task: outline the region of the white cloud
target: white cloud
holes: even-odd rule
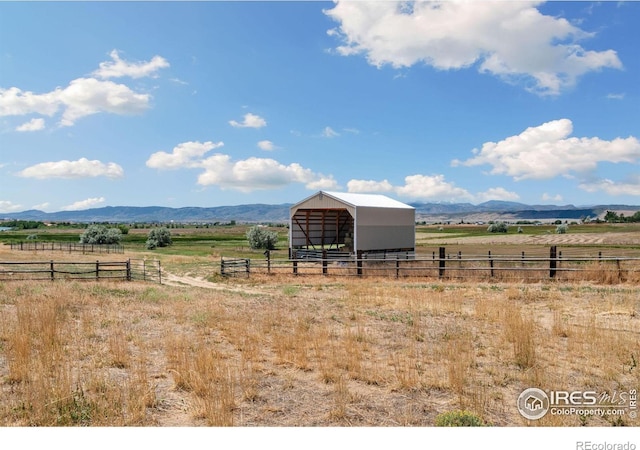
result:
[[[324,128],[324,129],[322,132],[322,136],[327,138],[331,138],[340,136],[341,135],[330,127],[328,126]]]
[[[44,119],[40,118],[35,118],[21,125],[16,128],[16,131],[23,132],[37,131],[41,130],[45,128],[45,123]]]
[[[61,209],[64,211],[70,211],[81,210],[91,208],[96,206],[105,202],[105,197],[97,197],[95,198],[90,198],[83,200],[75,202],[73,204],[66,206]]]
[[[401,186],[394,186],[386,179],[381,181],[369,180],[350,180],[347,184],[348,191],[356,193],[388,193],[392,192],[402,197],[426,201],[470,201],[481,202],[489,200],[519,200],[519,195],[500,187],[496,188],[491,188],[484,192],[473,194],[465,189],[458,187],[452,182],[446,181],[444,175],[425,175],[417,174],[404,177],[405,184]]]
[[[257,145],[261,150],[268,151],[272,151],[276,149],[277,148],[272,141],[266,140],[262,140],[257,143]]]
[[[590,138],[569,137],[573,130],[573,123],[567,119],[561,119],[528,128],[519,135],[509,137],[497,143],[491,142],[484,143],[480,151],[474,150],[475,156],[465,161],[453,160],[452,165],[478,166],[487,164],[492,166],[491,174],[502,174],[510,176],[516,180],[533,179],[548,179],[561,175],[583,174],[595,170],[599,162],[622,163],[632,163],[640,158],[640,142],[636,137],[618,138],[608,141],[596,137]]]
[[[562,195],[559,194],[553,195],[547,193],[543,193],[542,197],[540,198],[544,201],[560,202],[564,200],[563,199]]]
[[[390,182],[386,179],[382,181],[366,180],[354,180],[356,179],[348,181],[347,186],[348,192],[353,193],[373,193],[390,192],[394,190],[394,188]]]
[[[618,100],[622,100],[625,98],[625,94],[623,93],[611,93],[606,96],[607,99]]]
[[[446,181],[444,175],[432,175],[432,176],[416,174],[405,177],[405,185],[396,187],[396,192],[403,197],[425,200],[451,201],[456,200],[471,200],[472,196],[468,191],[462,188],[456,187],[454,183]]]
[[[19,211],[23,209],[21,205],[12,203],[11,201],[1,200],[0,201],[0,213],[7,213]]]
[[[45,203],[38,204],[33,206],[32,209],[37,210],[48,210],[50,207],[50,203],[48,202],[43,202]]]
[[[210,141],[202,143],[195,141],[191,141],[180,144],[173,148],[171,153],[160,151],[152,154],[145,164],[150,168],[161,169],[193,168],[201,167],[201,162],[204,155],[211,150],[224,146],[223,142],[214,143]]]
[[[640,196],[640,176],[636,175],[629,180],[622,182],[616,182],[609,179],[604,179],[593,182],[586,182],[579,185],[580,188],[588,192],[595,192],[602,191],[609,195],[615,196],[624,195]]]
[[[477,193],[474,197],[475,201],[479,202],[483,202],[491,200],[514,201],[519,199],[520,197],[517,193],[509,191],[501,187],[491,188],[484,192]]]
[[[198,178],[198,183],[205,186],[216,185],[223,189],[233,189],[245,192],[278,188],[294,183],[302,183],[309,189],[323,188],[328,189],[335,188],[336,184],[332,177],[318,174],[295,163],[285,165],[273,159],[252,157],[247,159],[234,162],[229,155],[217,154],[202,161],[202,166],[205,170]]]
[[[61,125],[66,126],[73,125],[77,119],[101,112],[106,112],[123,115],[136,114],[142,113],[149,107],[150,95],[137,93],[133,91],[128,87],[122,84],[117,84],[110,81],[102,81],[91,78],[80,78],[72,81],[67,88],[60,92],[60,102],[66,107],[62,116]]]
[[[309,189],[335,189],[337,185],[332,176],[326,176],[307,169],[296,163],[285,165],[273,159],[252,157],[244,160],[233,161],[230,155],[217,153],[207,157],[208,151],[224,146],[222,142],[216,144],[212,142],[186,142],[176,146],[171,153],[159,152],[152,154],[146,163],[148,167],[160,169],[200,168],[204,170],[197,178],[198,184],[205,186],[215,185],[223,189],[233,189],[245,192],[278,188],[293,183],[302,183]]]
[[[267,125],[267,123],[265,119],[257,115],[250,113],[244,115],[243,122],[238,122],[234,120],[229,121],[229,124],[234,127],[241,128],[259,128],[263,127]]]
[[[563,89],[573,86],[580,75],[607,67],[621,69],[622,64],[614,50],[594,51],[585,50],[578,42],[594,35],[580,29],[562,18],[542,15],[535,7],[542,1],[461,2],[452,0],[437,2],[377,2],[338,1],[333,8],[323,12],[340,24],[338,28],[329,30],[329,34],[340,39],[344,43],[335,49],[344,56],[364,54],[370,64],[379,67],[388,64],[397,69],[423,63],[442,70],[461,69],[476,65],[479,71],[489,73],[510,81],[532,80],[533,85],[530,90],[540,94],[558,95]]]
[[[93,75],[103,79],[124,77],[139,78],[152,76],[157,76],[156,72],[161,69],[169,67],[170,65],[167,60],[160,56],[154,56],[149,62],[128,62],[120,58],[118,50],[112,50],[110,54],[112,61],[103,62],[99,64],[99,69],[94,71]]]
[[[121,115],[138,114],[143,112],[149,108],[151,98],[149,94],[136,92],[124,84],[115,83],[104,78],[120,76],[128,76],[136,78],[154,75],[156,70],[169,65],[162,57],[154,57],[149,63],[128,63],[118,58],[116,51],[114,62],[100,64],[101,69],[94,72],[101,80],[91,77],[72,80],[67,87],[63,88],[58,87],[50,92],[39,94],[13,87],[6,89],[0,89],[0,116],[16,116],[30,114],[39,114],[51,117],[62,111],[60,126],[72,126],[78,119],[94,114],[104,112]]]
[[[0,89],[0,116],[15,116],[35,113],[48,116],[52,116],[59,110],[60,104],[59,95],[61,91],[60,88],[48,93],[42,94],[35,94],[30,91],[23,91],[15,86],[7,89]]]
[[[91,178],[103,176],[110,178],[121,178],[125,175],[122,167],[115,163],[103,163],[98,160],[89,160],[84,157],[76,161],[71,161],[65,160],[53,162],[47,162],[34,165],[26,168],[17,174],[22,177],[39,179],[60,178],[71,179],[84,178]]]

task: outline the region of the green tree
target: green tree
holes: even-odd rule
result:
[[[263,227],[259,226],[254,226],[247,231],[246,236],[250,246],[253,249],[260,249],[273,250],[278,240],[278,235],[276,232],[268,230]]]
[[[122,239],[122,233],[120,229],[116,228],[109,228],[103,225],[90,225],[80,237],[80,243],[87,244],[119,244]]]
[[[159,247],[164,247],[172,245],[172,240],[170,231],[165,227],[160,228],[155,228],[150,231],[147,238],[146,244],[146,248],[150,250],[155,249]]]

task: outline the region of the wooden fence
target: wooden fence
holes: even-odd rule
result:
[[[484,255],[462,255],[461,251],[454,254],[447,253],[445,247],[441,247],[430,256],[384,258],[350,257],[338,259],[334,258],[323,258],[322,254],[312,255],[307,254],[304,259],[274,260],[267,255],[267,260],[249,260],[243,265],[236,266],[236,271],[244,270],[247,277],[251,266],[251,273],[350,276],[419,277],[445,279],[483,279],[499,281],[586,280],[607,283],[640,282],[640,254],[621,256],[606,256],[600,251],[597,255],[562,253],[555,245],[547,249],[548,254],[527,255],[523,252],[519,255],[496,255],[489,252]]]
[[[119,244],[88,244],[65,242],[37,242],[32,241],[28,242],[14,242],[9,244],[11,249],[11,250],[28,251],[59,251],[71,253],[73,252],[90,253],[101,253],[112,254],[110,253],[120,254],[124,253],[124,246]]]
[[[240,276],[238,275],[248,276],[250,272],[251,261],[250,259],[234,258],[221,258],[220,272],[222,276]]]
[[[162,283],[160,262],[156,260],[151,261],[130,259],[125,261],[109,261],[79,262],[59,261],[23,262],[0,262],[0,281],[33,280],[93,280],[97,281],[104,280],[120,280],[129,281],[136,280]]]

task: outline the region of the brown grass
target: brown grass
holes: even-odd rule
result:
[[[437,414],[456,409],[468,409],[497,426],[581,426],[579,417],[546,417],[530,424],[519,415],[514,402],[524,388],[626,390],[640,386],[640,368],[632,366],[640,357],[640,288],[630,284],[611,286],[586,283],[504,284],[440,282],[427,284],[422,280],[357,279],[255,275],[248,279],[225,281],[218,290],[130,283],[14,282],[0,284],[0,425],[249,426],[432,426]],[[611,425],[603,419],[590,418],[587,425]],[[639,424],[625,417],[628,425]]]

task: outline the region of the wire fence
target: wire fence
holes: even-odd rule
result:
[[[96,261],[90,262],[51,261],[41,261],[0,262],[0,281],[34,280],[92,280],[96,281],[109,280],[131,281],[135,280],[162,283],[162,277],[160,261],[156,260],[134,260],[130,259],[125,261]]]
[[[226,273],[222,268],[225,262],[221,262],[221,274],[233,276],[256,274],[324,275],[365,277],[370,276],[401,278],[414,277],[445,279],[463,279],[506,281],[538,281],[547,280],[592,281],[609,284],[630,282],[640,284],[640,256],[636,250],[635,255],[614,256],[604,255],[601,251],[594,255],[583,254],[573,255],[571,251],[563,253],[555,245],[546,250],[546,254],[495,255],[489,251],[483,255],[464,255],[460,252],[452,254],[447,252],[445,247],[441,247],[430,256],[409,256],[389,258],[348,257],[344,258],[323,258],[321,253],[314,257],[308,254],[302,259],[272,259],[268,257],[264,260],[249,260]]]

